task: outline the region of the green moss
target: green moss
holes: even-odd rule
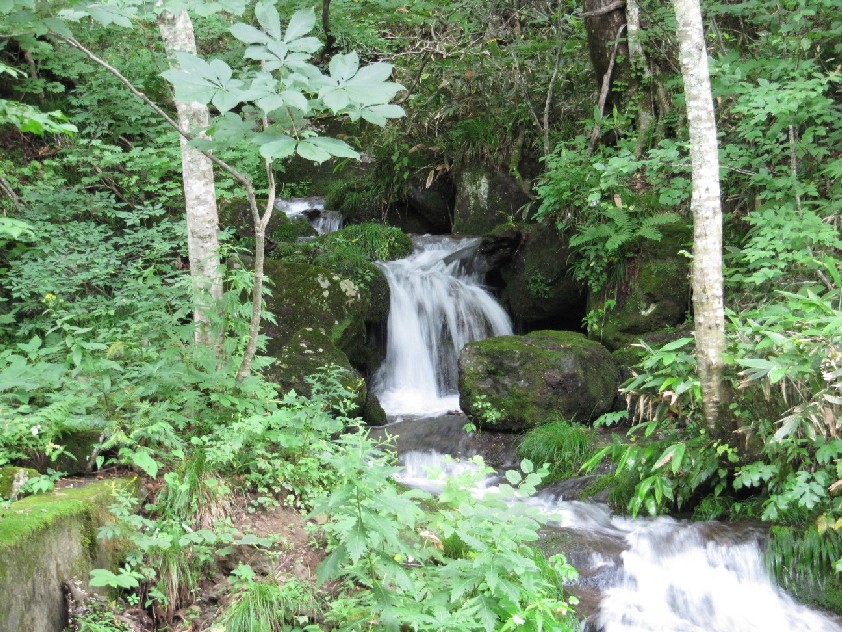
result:
[[[605,491],[610,489],[614,481],[614,474],[603,474],[595,481],[586,487],[580,494],[579,499],[583,501],[586,500],[591,499]]]
[[[321,329],[329,335],[332,344],[354,361],[364,353],[365,331],[365,317],[368,312],[369,302],[369,292],[352,281],[318,266],[306,264],[266,261],[266,275],[274,281],[273,295],[267,299],[267,307],[275,316],[278,323],[266,325],[265,330],[270,339],[267,349],[269,355],[277,357],[281,350],[299,330],[308,327]]]
[[[134,482],[125,479],[87,484],[76,488],[64,488],[47,494],[27,497],[0,511],[0,620],[5,629],[26,629],[39,630],[60,629],[66,617],[66,606],[62,597],[61,583],[70,577],[86,580],[92,567],[110,567],[116,558],[113,547],[103,547],[97,539],[97,528],[109,519],[107,509],[111,503],[115,489],[133,488]]]
[[[586,422],[609,410],[614,401],[619,380],[619,371],[608,351],[598,344],[575,332],[540,331],[521,336],[504,336],[468,344],[460,357],[460,398],[463,409],[476,423],[482,423],[481,410],[474,404],[484,398],[489,406],[501,414],[493,427],[502,430],[524,430],[560,418]]]
[[[0,467],[0,498],[11,498],[15,485],[16,478],[20,485],[28,479],[39,475],[37,470],[30,468],[11,466]]]
[[[307,220],[302,218],[292,219],[282,214],[278,214],[277,224],[270,236],[271,240],[277,242],[295,242],[304,237],[313,237],[317,235],[316,231],[313,227]]]
[[[66,488],[46,494],[33,495],[13,503],[7,509],[0,511],[0,551],[17,546],[35,533],[68,516],[87,516],[92,519],[100,512],[104,512],[107,506],[111,502],[115,489],[124,488],[132,484],[125,480],[95,482],[78,488]]]

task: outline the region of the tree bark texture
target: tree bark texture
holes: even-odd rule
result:
[[[611,85],[615,83],[617,78],[627,78],[629,72],[628,61],[628,45],[622,41],[614,54],[616,36],[626,24],[625,3],[614,0],[584,0],[584,15],[590,57],[597,85],[601,87],[609,70],[612,65]],[[619,108],[623,100],[623,93],[612,89],[608,94],[605,108],[608,113],[615,107]],[[615,59],[615,65],[611,64],[612,54]]]
[[[690,136],[690,149],[692,165],[692,197],[691,204],[694,226],[692,280],[697,366],[701,387],[704,418],[709,428],[717,437],[727,438],[729,429],[722,411],[723,399],[723,352],[725,347],[722,257],[722,218],[720,194],[719,163],[715,120],[701,10],[699,0],[673,0],[677,23],[677,33]]]
[[[194,321],[196,325],[195,339],[198,344],[221,345],[221,315],[216,312],[221,308],[223,288],[218,239],[218,217],[212,160],[191,146],[183,135],[181,139],[182,173],[188,236],[188,251],[194,299]],[[176,52],[197,53],[192,22],[185,10],[174,14],[165,10],[159,15],[158,25],[165,48],[171,58]],[[209,112],[207,106],[196,102],[176,102],[178,125],[188,137],[209,126]]]

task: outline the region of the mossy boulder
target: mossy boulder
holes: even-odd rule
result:
[[[9,499],[16,498],[21,487],[31,478],[38,476],[39,472],[32,468],[12,466],[0,467],[0,499]]]
[[[613,295],[616,305],[606,310],[605,315],[591,331],[591,337],[598,339],[609,348],[613,350],[638,341],[647,334],[675,326],[683,322],[689,308],[690,293],[689,260],[678,252],[687,249],[690,238],[689,228],[682,223],[661,227],[662,238],[659,242],[647,241],[642,245],[640,253],[626,262],[625,267],[626,273],[615,293],[592,293],[588,298],[588,310],[605,310],[607,294]]]
[[[295,242],[302,238],[316,237],[318,233],[310,223],[307,218],[303,217],[291,218],[283,213],[277,213],[272,219],[273,225],[269,234],[269,239],[273,242]]]
[[[613,407],[619,382],[619,368],[606,348],[576,332],[550,331],[537,331],[526,335],[494,337],[466,345],[459,358],[459,379],[460,401],[462,409],[474,422],[496,430],[521,431],[561,418],[581,422],[592,421]],[[482,420],[483,409],[488,406],[499,413],[499,418],[491,427]]]
[[[111,503],[116,489],[132,490],[134,483],[127,479],[91,483],[77,488],[66,488],[42,495],[31,496],[0,510],[0,629],[33,632],[60,632],[67,625],[67,612],[62,590],[62,583],[74,578],[86,585],[92,568],[110,568],[116,562],[117,552],[113,546],[97,540],[97,530],[111,518],[107,508]]]
[[[307,396],[311,396],[311,388],[307,378],[320,372],[323,367],[330,365],[341,368],[339,381],[352,395],[356,412],[361,412],[366,400],[366,391],[365,382],[361,374],[352,367],[346,354],[336,347],[324,329],[315,327],[303,327],[295,333],[276,357],[276,362],[269,368],[269,375],[280,387],[283,392],[294,390],[298,393]]]
[[[417,181],[412,183],[406,197],[406,206],[407,214],[415,216],[424,229],[420,232],[435,234],[442,234],[451,232],[453,225],[453,219],[455,196],[455,185],[451,178],[445,176],[437,179],[428,186],[426,181]]]
[[[514,178],[504,172],[487,168],[481,165],[475,165],[461,169],[456,173],[455,180],[456,193],[454,207],[453,232],[464,234],[483,234],[504,223],[522,207],[530,201]]]
[[[501,288],[500,301],[511,316],[518,331],[530,331],[544,329],[560,329],[575,330],[579,328],[585,312],[586,288],[570,276],[566,263],[569,257],[567,239],[553,227],[540,225],[514,227],[510,225],[498,228],[484,237],[479,249],[486,257],[492,267],[488,280],[490,284]]]
[[[343,353],[353,363],[364,360],[365,354],[365,318],[369,308],[369,293],[354,282],[319,266],[303,263],[291,263],[266,260],[266,275],[272,282],[272,296],[267,299],[267,308],[275,315],[276,324],[266,323],[263,330],[270,338],[267,348],[268,355],[277,358],[297,333],[306,327],[323,331],[334,347]]]

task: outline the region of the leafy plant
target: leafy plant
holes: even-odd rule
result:
[[[533,428],[525,434],[518,446],[518,455],[535,463],[548,464],[547,483],[576,475],[584,462],[592,455],[597,437],[596,432],[590,427],[562,419]]]

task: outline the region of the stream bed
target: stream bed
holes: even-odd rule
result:
[[[581,578],[567,589],[580,599],[579,613],[586,631],[614,632],[842,632],[842,626],[831,617],[797,603],[771,580],[762,557],[766,533],[759,525],[685,521],[668,518],[631,518],[614,515],[605,504],[575,500],[577,481],[569,481],[549,487],[528,500],[548,518],[540,546],[550,553],[563,552],[579,572]],[[381,264],[391,289],[387,358],[375,377],[374,389],[388,415],[389,425],[372,431],[375,437],[393,436],[402,467],[398,477],[403,484],[435,492],[442,484],[428,474],[434,469],[452,473],[471,466],[468,457],[481,454],[487,464],[501,471],[517,464],[515,436],[488,432],[469,434],[463,429],[467,417],[458,413],[457,362],[462,345],[474,340],[513,333],[508,317],[481,283],[482,268],[472,261],[477,239],[423,236],[414,238],[415,252],[407,259]],[[494,487],[500,476],[488,476],[479,487]]]

